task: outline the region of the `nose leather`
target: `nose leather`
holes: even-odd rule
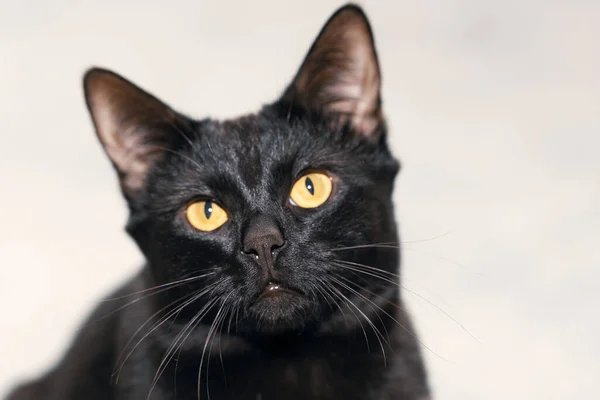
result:
[[[273,271],[276,257],[276,250],[282,247],[285,243],[283,235],[277,224],[273,218],[263,215],[254,218],[248,227],[243,240],[243,249],[245,253],[255,255],[260,266],[270,275]]]

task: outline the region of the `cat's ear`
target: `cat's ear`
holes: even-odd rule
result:
[[[314,110],[322,113],[339,115],[343,123],[351,122],[356,130],[362,134],[370,137],[375,135],[383,121],[380,96],[380,73],[376,51],[370,26],[365,14],[357,5],[346,5],[338,10],[327,22],[309,51],[292,83],[283,95],[283,99],[299,104],[310,110]]]
[[[124,78],[112,72],[97,68],[88,70],[84,77],[84,89],[86,101],[98,136],[107,154],[118,172],[123,193],[129,198],[142,188],[148,170],[162,155],[172,136],[169,128],[174,126],[176,115],[168,106]]]

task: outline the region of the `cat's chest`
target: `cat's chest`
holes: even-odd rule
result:
[[[214,400],[239,400],[320,399],[325,400],[350,399],[366,399],[369,388],[365,382],[374,383],[373,376],[376,371],[372,361],[350,357],[346,359],[332,357],[328,358],[315,356],[284,358],[254,355],[250,356],[224,357],[221,364],[221,357],[212,357],[207,367],[203,368],[199,395],[198,391],[198,368],[181,369],[177,374],[177,386],[172,385],[173,379],[165,379],[161,385],[164,393],[161,399],[168,398],[175,400],[209,399]]]

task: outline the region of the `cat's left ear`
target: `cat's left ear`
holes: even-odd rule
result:
[[[283,99],[303,106],[308,109],[322,113],[339,115],[342,123],[350,122],[358,132],[368,137],[374,137],[383,123],[381,107],[380,90],[381,79],[379,65],[371,29],[367,17],[359,6],[347,5],[338,10],[327,22],[309,51],[292,83],[283,95]]]
[[[151,167],[164,153],[174,135],[172,131],[176,123],[176,112],[156,98],[122,77],[108,70],[93,68],[84,75],[84,88],[86,101],[99,138],[119,175],[121,187],[126,197],[130,199],[143,187],[147,173]]]

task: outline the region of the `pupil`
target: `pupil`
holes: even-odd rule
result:
[[[210,219],[213,209],[212,211],[212,202],[208,201],[205,203],[205,207],[204,209],[205,215],[207,219]]]
[[[305,182],[306,187],[310,194],[313,195],[314,195],[314,188],[312,180],[308,177],[306,177]]]

